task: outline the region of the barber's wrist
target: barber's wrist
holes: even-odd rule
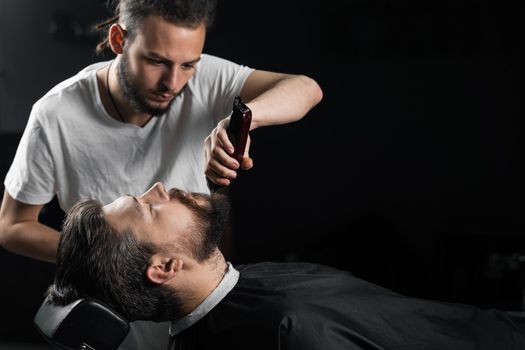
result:
[[[251,110],[252,116],[250,127],[250,131],[254,130],[261,126],[262,126],[260,118],[260,116],[258,116],[257,111],[259,110],[257,104],[252,101],[253,102],[247,103],[246,102],[246,106]]]

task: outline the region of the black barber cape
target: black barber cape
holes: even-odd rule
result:
[[[258,263],[260,264],[236,266],[240,273],[239,281],[230,293],[212,310],[192,326],[175,335],[172,350],[195,349],[262,350],[285,349],[310,350],[388,350],[442,350],[446,349],[457,350],[489,349],[496,350],[525,349],[525,331],[514,324],[505,312],[494,310],[482,310],[472,306],[424,300],[406,297],[354,277],[348,273],[320,265],[299,263]]]

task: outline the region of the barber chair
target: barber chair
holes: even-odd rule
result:
[[[47,297],[40,307],[34,319],[35,326],[42,335],[54,348],[62,350],[117,350],[129,332],[129,322],[110,308],[95,300],[89,298],[77,300],[66,306],[56,306],[50,303]],[[506,311],[507,314],[517,327],[525,329],[525,311]]]
[[[93,299],[87,298],[77,300],[65,306],[57,306],[50,303],[47,297],[40,307],[34,319],[34,323],[37,329],[50,344],[57,349],[66,350],[116,350],[123,341],[129,331],[129,322],[110,308],[99,302]]]

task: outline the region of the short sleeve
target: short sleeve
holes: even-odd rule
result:
[[[213,112],[217,122],[231,113],[233,104],[234,98],[239,95],[245,82],[248,77],[255,69],[239,64],[215,56],[203,54],[198,66],[195,78],[191,81],[192,89],[196,97],[208,105]]]
[[[34,107],[25,130],[19,144],[12,164],[5,178],[4,185],[7,192],[14,198],[22,202],[35,205],[48,203],[53,197],[55,193],[55,173],[50,148],[49,141],[44,129],[38,121],[36,115],[38,113]]]

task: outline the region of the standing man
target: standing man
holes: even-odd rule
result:
[[[55,261],[59,232],[38,222],[38,216],[43,206],[56,195],[61,208],[66,211],[78,200],[92,198],[106,204],[122,193],[140,194],[159,179],[169,186],[196,192],[208,192],[204,174],[216,184],[228,186],[236,176],[236,169],[250,169],[253,164],[247,152],[240,164],[231,156],[233,149],[226,132],[234,96],[240,95],[252,111],[252,130],[258,127],[292,122],[300,119],[322,99],[322,93],[317,83],[308,77],[256,70],[202,53],[207,29],[212,22],[215,9],[215,0],[121,0],[116,3],[115,16],[99,26],[108,32],[99,48],[107,47],[117,56],[114,60],[93,64],[53,88],[34,105],[13,162],[4,182],[5,188],[0,214],[0,244],[10,251],[46,261]],[[146,344],[151,349],[155,348],[146,335],[139,344]]]

